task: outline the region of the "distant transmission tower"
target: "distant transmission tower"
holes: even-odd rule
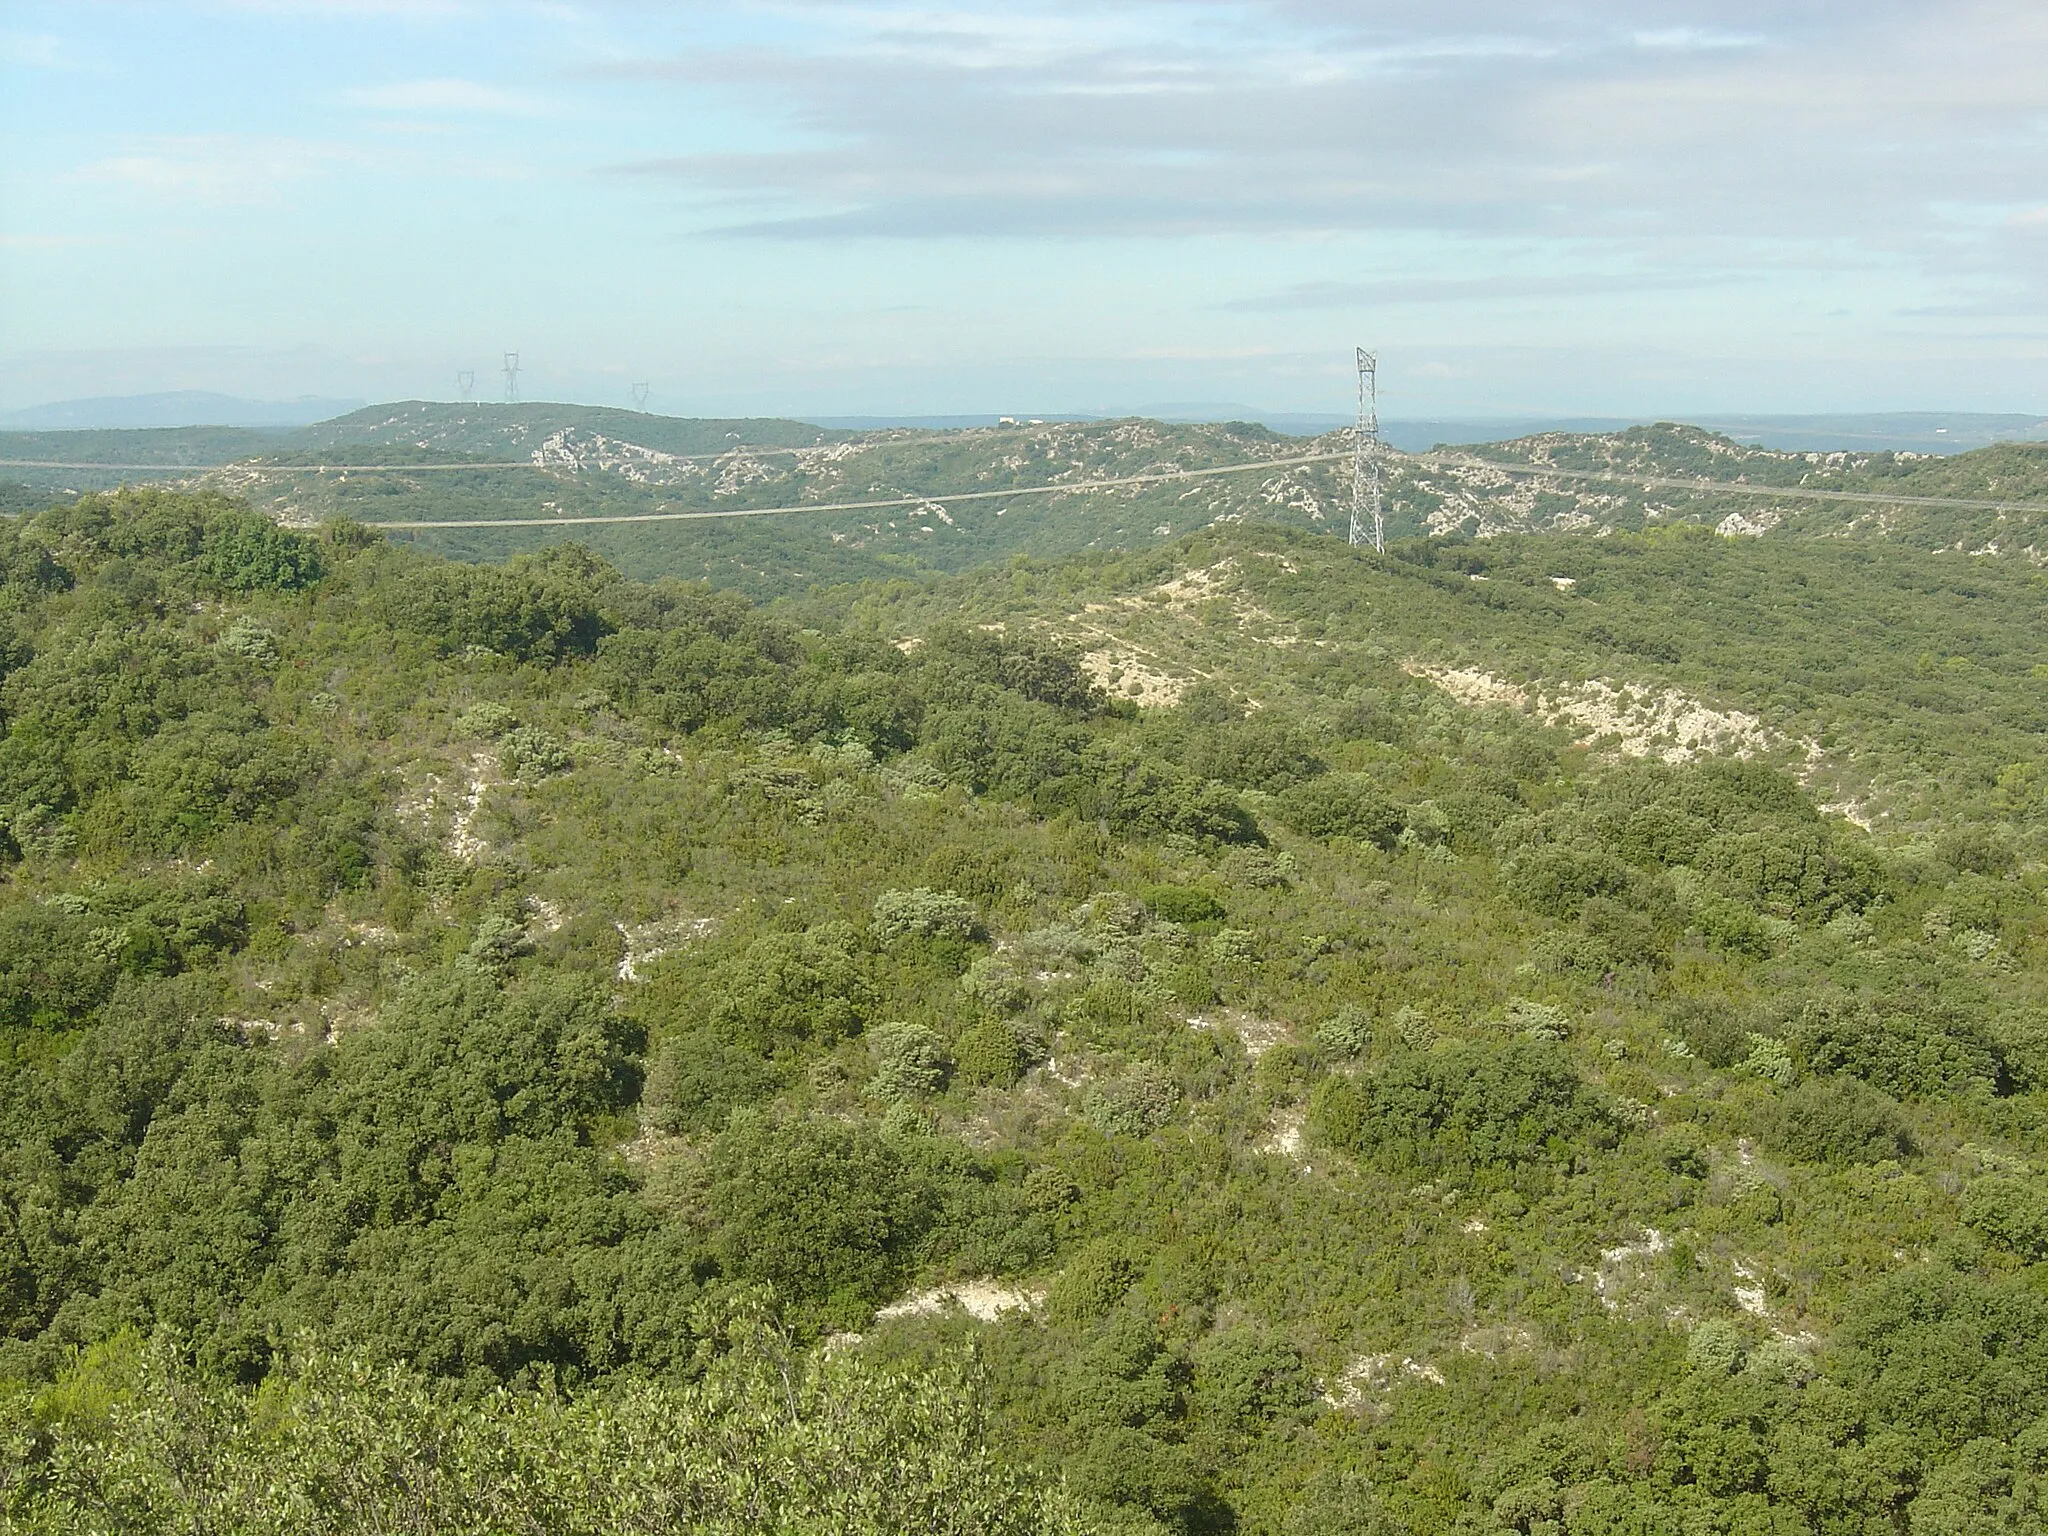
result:
[[[465,404],[473,401],[475,382],[475,374],[473,370],[462,370],[457,373],[456,380],[460,397]]]
[[[646,382],[638,382],[631,385],[633,401],[636,409],[644,407],[649,396],[651,386]]]
[[[1351,515],[1348,542],[1354,546],[1370,543],[1376,552],[1384,554],[1384,520],[1379,475],[1379,450],[1380,446],[1376,386],[1376,355],[1359,348],[1356,353],[1358,380],[1358,402],[1354,441]]]
[[[505,352],[502,370],[505,382],[505,401],[516,402],[519,398],[518,390],[519,356],[518,352]]]

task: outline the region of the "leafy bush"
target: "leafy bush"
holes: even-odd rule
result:
[[[938,1091],[944,1084],[952,1064],[941,1038],[927,1026],[902,1022],[889,1022],[872,1027],[867,1037],[878,1068],[870,1084],[870,1091],[882,1098],[892,1100],[915,1099]]]
[[[1777,1101],[1771,1121],[1771,1139],[1779,1150],[1796,1161],[1841,1164],[1870,1163],[1903,1157],[1911,1151],[1911,1139],[1892,1099],[1853,1078],[1835,1075],[1810,1079],[1791,1089]]]
[[[2029,1262],[2048,1261],[2048,1193],[2038,1180],[1993,1175],[1973,1182],[1964,1203],[1964,1221],[1982,1235]]]
[[[1589,898],[1621,895],[1629,890],[1632,879],[1628,866],[1613,855],[1597,848],[1566,844],[1546,844],[1522,849],[1511,856],[1503,867],[1504,884],[1510,897],[1533,911],[1555,917],[1574,917]]]
[[[1192,925],[1221,919],[1227,913],[1224,904],[1214,894],[1198,887],[1165,885],[1146,887],[1142,896],[1145,906],[1158,917],[1185,925]]]
[[[1015,1082],[1023,1070],[1025,1062],[1023,1046],[1015,1030],[1003,1020],[986,1019],[964,1031],[955,1044],[958,1072],[970,1084],[1003,1088]]]
[[[1078,1536],[1086,1528],[1067,1494],[1012,1470],[995,1451],[981,1381],[955,1360],[918,1374],[801,1353],[760,1323],[737,1319],[700,1380],[626,1381],[600,1392],[499,1394],[474,1403],[452,1402],[417,1372],[381,1368],[372,1358],[315,1353],[290,1360],[261,1393],[225,1387],[176,1362],[169,1348],[140,1348],[130,1335],[87,1353],[55,1388],[35,1397],[16,1388],[0,1405],[9,1443],[36,1445],[34,1465],[16,1463],[0,1496],[7,1523],[40,1530],[112,1530],[154,1536],[208,1529],[340,1535],[369,1530],[448,1534],[543,1529],[564,1536],[600,1536],[681,1525],[714,1536],[766,1531],[864,1536]]]
[[[1021,1006],[1029,995],[1022,979],[1007,961],[996,955],[980,955],[973,960],[960,978],[960,989],[985,1007],[998,1012],[1009,1012]]]
[[[1897,1096],[1941,1096],[1972,1087],[1994,1093],[2008,1086],[1999,1045],[1965,1019],[1934,1016],[1917,1008],[1888,1008],[1883,1018],[1868,1000],[1829,996],[1807,1003],[1792,1039],[1812,1072],[1845,1072]]]
[[[495,740],[518,724],[517,715],[503,704],[486,701],[472,706],[456,719],[454,726],[455,733],[460,736],[472,736]]]
[[[1470,1045],[1429,1055],[1400,1057],[1376,1075],[1328,1078],[1311,1095],[1308,1123],[1322,1141],[1358,1155],[1374,1155],[1422,1165],[1511,1167],[1570,1159],[1576,1146],[1612,1146],[1620,1128],[1609,1109],[1587,1090],[1561,1049],[1544,1041],[1523,1040],[1492,1048]]]
[[[506,767],[518,777],[534,780],[568,769],[573,761],[567,748],[549,733],[532,726],[514,726],[499,739]]]
[[[886,946],[907,938],[971,940],[981,932],[980,918],[972,904],[952,891],[936,892],[920,886],[911,890],[886,890],[875,900],[870,930],[876,941]]]
[[[862,1328],[877,1307],[894,1296],[936,1211],[933,1196],[924,1180],[873,1128],[807,1116],[770,1117],[743,1113],[714,1141],[708,1154],[706,1203],[717,1230],[716,1247],[733,1273],[771,1286],[808,1327]]]
[[[926,648],[934,658],[957,666],[963,674],[1062,710],[1085,713],[1101,708],[1106,698],[1081,666],[1080,651],[1069,643],[1026,632],[1013,632],[960,624],[935,625],[925,638]]]
[[[872,1005],[873,989],[858,961],[855,930],[844,922],[825,924],[798,934],[767,934],[753,941],[722,979],[724,983],[713,1005],[713,1018],[727,1040],[763,1055],[801,1041],[839,1037],[859,1032]]]
[[[1344,836],[1391,848],[1402,827],[1402,816],[1370,778],[1355,774],[1329,774],[1292,786],[1279,796],[1275,807],[1283,824],[1305,835],[1323,838]]]
[[[1083,1323],[1102,1317],[1120,1302],[1137,1279],[1138,1268],[1119,1239],[1103,1238],[1089,1243],[1074,1254],[1049,1288],[1048,1302],[1055,1315]]]
[[[1334,1056],[1341,1058],[1357,1058],[1366,1055],[1372,1043],[1373,1017],[1369,1010],[1354,1004],[1343,1007],[1334,1015],[1315,1026],[1315,1039],[1319,1047]]]
[[[1106,1134],[1140,1138],[1168,1123],[1181,1095],[1171,1076],[1153,1063],[1140,1061],[1133,1064],[1118,1075],[1091,1086],[1085,1099],[1088,1118]]]

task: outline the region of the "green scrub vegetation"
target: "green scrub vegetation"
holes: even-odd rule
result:
[[[220,495],[95,494],[0,525],[0,1516],[24,1532],[808,1532],[1975,1536],[2048,1522],[2048,1133],[2041,579],[2031,569],[1829,540],[1728,540],[1688,531],[1408,542],[1383,561],[1284,527],[1217,527],[1154,550],[816,589],[766,605],[695,583],[631,581],[579,546],[458,565],[340,522],[296,533]],[[1718,746],[1447,691],[1458,669],[1531,700],[1597,679],[1754,713]],[[1174,686],[1141,704],[1122,679],[1141,663]]]

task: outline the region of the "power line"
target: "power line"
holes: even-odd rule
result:
[[[1325,453],[1230,465],[1154,472],[1096,480],[951,494],[916,495],[884,499],[760,508],[740,508],[679,512],[570,516],[563,517],[369,522],[363,526],[386,529],[487,528],[549,527],[673,521],[822,512],[877,510],[908,506],[942,506],[951,503],[1066,494],[1327,463],[1345,458],[1343,453]]]
[[[1369,542],[1377,554],[1384,554],[1384,522],[1379,473],[1380,444],[1376,392],[1376,355],[1360,348],[1355,351],[1358,377],[1358,404],[1353,439],[1352,503],[1348,542],[1355,547]]]

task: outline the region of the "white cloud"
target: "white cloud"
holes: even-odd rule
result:
[[[1687,26],[1680,26],[1639,31],[1634,34],[1634,41],[1638,47],[1653,50],[1684,51],[1704,51],[1749,48],[1762,44],[1765,40],[1761,35]]]
[[[616,69],[755,119],[759,135],[710,153],[651,154],[625,168],[724,199],[747,233],[789,236],[1320,234],[1397,229],[1641,240],[1736,235],[1843,241],[1950,261],[1925,209],[1936,199],[1998,202],[2048,174],[2048,13],[2033,0],[1954,0],[1936,15],[1905,0],[1720,0],[1711,9],[1677,0],[1594,0],[1568,9],[1450,0],[1421,11],[1349,0],[1087,5],[1019,0],[1001,7],[782,6],[801,26],[709,36],[698,48]]]

